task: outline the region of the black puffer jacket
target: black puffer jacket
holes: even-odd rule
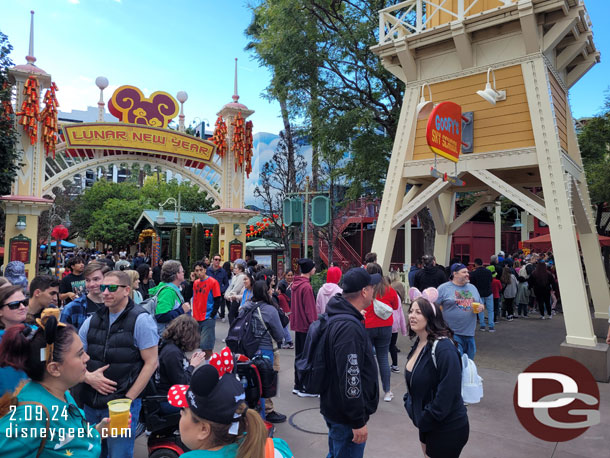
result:
[[[417,288],[421,291],[429,287],[433,287],[436,288],[447,281],[447,278],[443,270],[437,266],[427,266],[420,270],[415,274],[414,284],[410,285]]]

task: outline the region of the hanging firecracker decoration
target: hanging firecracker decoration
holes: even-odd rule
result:
[[[235,171],[237,173],[238,167],[242,167],[244,162],[245,148],[245,133],[244,120],[240,112],[238,112],[232,124],[233,128],[233,134],[232,151],[234,155],[235,165]]]
[[[56,96],[57,86],[53,81],[50,87],[46,92],[44,98],[45,107],[41,114],[40,118],[42,122],[42,138],[47,156],[48,156],[50,151],[55,159],[55,152],[56,148],[58,127],[57,122],[57,112],[58,102]]]
[[[221,116],[216,119],[215,128],[211,141],[217,146],[216,153],[222,158],[226,154],[228,149],[227,144],[227,127],[225,122]]]
[[[244,149],[244,153],[245,171],[248,178],[252,170],[253,142],[253,137],[252,133],[253,125],[252,121],[248,121],[245,126],[244,143],[245,141]]]
[[[23,93],[25,97],[21,107],[21,111],[16,114],[21,117],[18,123],[23,126],[24,131],[28,134],[31,144],[33,145],[37,142],[38,126],[38,121],[40,120],[38,91],[38,80],[33,76],[29,76],[25,83]]]

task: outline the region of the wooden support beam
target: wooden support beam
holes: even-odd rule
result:
[[[406,220],[412,218],[418,211],[427,206],[430,201],[438,196],[442,192],[451,186],[451,184],[440,179],[438,179],[423,190],[418,193],[416,197],[411,200],[408,204],[395,214],[392,223],[392,229],[396,230],[403,225]]]
[[[571,70],[567,73],[566,82],[568,88],[571,88],[595,63],[599,62],[600,56],[600,52],[596,52],[593,54],[589,55],[587,59],[583,62],[577,65]]]
[[[558,71],[562,71],[564,69],[579,55],[580,55],[587,45],[590,37],[592,36],[592,32],[587,32],[582,34],[579,39],[575,42],[569,45],[564,49],[561,52],[557,57],[556,62],[556,67]]]
[[[519,0],[518,5],[519,17],[525,49],[527,54],[531,54],[540,51],[540,40],[537,21],[532,0]]]
[[[487,170],[471,171],[470,173],[491,188],[497,191],[504,196],[542,221],[547,222],[547,217],[545,208],[509,184],[499,178]]]
[[[474,66],[474,58],[470,34],[467,33],[463,22],[456,21],[451,23],[451,30],[454,43],[456,50],[462,69],[470,68]]]
[[[450,235],[451,234],[455,233],[461,226],[469,221],[480,211],[486,206],[491,204],[493,205],[494,200],[499,196],[499,192],[491,191],[482,196],[449,225],[448,231]]]
[[[564,18],[557,21],[545,35],[544,33],[543,41],[542,52],[545,53],[553,48],[569,33],[579,20],[581,11],[583,7],[576,8],[572,8]]]
[[[404,41],[395,45],[396,55],[398,57],[399,61],[404,73],[406,80],[405,82],[412,81],[417,79],[417,65],[412,50],[410,50],[407,43]]]
[[[432,219],[433,219],[436,231],[439,234],[447,234],[447,227],[440,204],[437,198],[430,200],[428,206]]]

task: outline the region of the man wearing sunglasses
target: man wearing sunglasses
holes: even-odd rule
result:
[[[130,437],[108,438],[103,445],[102,456],[106,456],[104,452],[107,446],[108,456],[132,458],[136,431],[141,405],[141,395],[158,365],[158,336],[156,324],[152,316],[129,298],[130,288],[130,276],[124,271],[110,271],[105,274],[100,288],[105,307],[87,318],[79,330],[79,334],[85,350],[90,356],[87,366],[88,371],[85,378],[86,385],[82,394],[87,421],[92,424],[97,424],[108,415],[107,402],[114,399],[125,398],[132,399],[131,410],[132,419]]]
[[[29,324],[36,324],[36,318],[40,318],[42,311],[48,307],[57,307],[59,302],[59,288],[60,282],[55,277],[48,275],[38,275],[30,282],[29,289],[30,295],[26,322]]]
[[[207,275],[215,279],[218,283],[220,287],[220,293],[223,298],[226,291],[229,286],[229,278],[227,272],[221,265],[222,258],[221,258],[220,254],[215,254],[212,259],[212,264],[207,270]],[[223,300],[220,308],[219,315],[221,319],[225,319],[225,305]]]

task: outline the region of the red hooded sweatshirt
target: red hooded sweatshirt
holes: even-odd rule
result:
[[[310,324],[317,320],[317,316],[315,299],[312,287],[309,279],[303,276],[296,276],[292,284],[290,326],[293,331],[305,333],[308,331]]]

